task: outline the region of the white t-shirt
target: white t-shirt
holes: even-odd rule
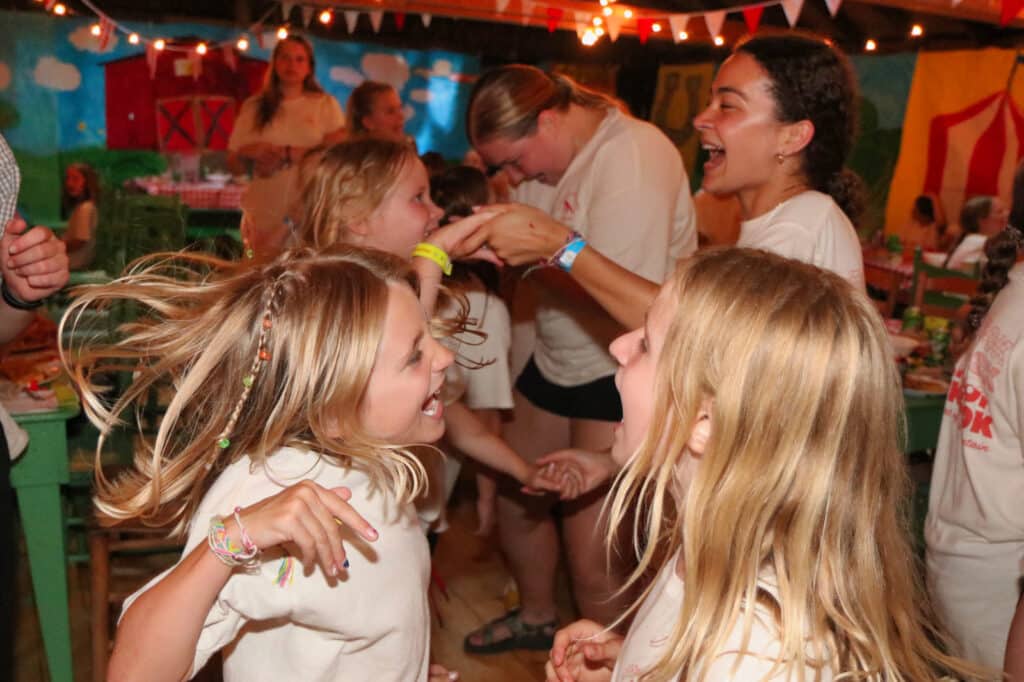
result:
[[[255,96],[245,101],[235,122],[228,146],[232,153],[251,143],[264,142],[276,145],[306,148],[319,145],[327,135],[344,127],[345,123],[341,108],[336,99],[328,94],[307,92],[298,97],[283,100],[270,123],[261,130],[257,130],[256,121],[259,100]],[[268,178],[253,177],[242,197],[241,204],[247,223],[254,229],[265,232],[280,230],[282,221],[296,205],[299,194],[299,180],[298,163],[279,170]]]
[[[326,576],[318,566],[307,575],[296,558],[291,582],[279,587],[278,574],[284,555],[282,548],[267,550],[252,573],[237,568],[216,599],[203,627],[194,660],[193,673],[199,670],[214,652],[224,649],[224,678],[226,682],[295,680],[314,681],[365,679],[404,682],[427,679],[430,626],[427,593],[430,565],[428,547],[411,505],[397,505],[389,494],[371,490],[366,475],[353,470],[346,470],[307,451],[283,447],[268,460],[267,467],[254,467],[246,456],[225,469],[202,500],[190,529],[183,557],[207,540],[209,519],[215,515],[230,515],[236,506],[245,507],[273,495],[301,480],[312,480],[328,489],[345,485],[353,492],[349,503],[379,532],[379,539],[371,544],[357,538],[353,532],[344,528],[344,545],[350,566],[337,581]],[[125,601],[126,610],[137,596],[167,575],[166,571]]]
[[[966,657],[1001,669],[1007,634],[1020,590],[1018,581],[1024,574],[1024,342],[1024,265],[1018,264],[1010,272],[1008,285],[998,294],[969,350],[958,361],[947,398],[933,469],[925,531],[930,585],[939,610]]]
[[[657,283],[663,281],[673,270],[676,260],[695,251],[697,244],[695,213],[689,189],[689,181],[678,151],[657,127],[611,108],[595,133],[575,157],[555,188],[533,180],[519,185],[514,192],[514,200],[537,207],[583,235],[592,247],[623,267]],[[538,288],[537,331],[534,359],[543,377],[560,386],[578,386],[615,373],[617,365],[607,350],[609,343],[623,331],[596,302]]]
[[[984,254],[984,247],[988,237],[982,234],[972,233],[964,236],[964,238],[956,248],[950,257],[946,267],[953,269],[957,269],[971,266],[986,260]]]
[[[668,641],[681,614],[684,595],[684,585],[676,570],[678,554],[660,570],[651,592],[641,606],[623,644],[612,677],[612,682],[638,682],[667,652]],[[728,638],[721,654],[714,659],[705,679],[709,682],[768,682],[792,679],[780,672],[766,678],[774,665],[780,649],[777,626],[768,610],[757,606],[747,648],[743,648],[743,627],[739,624]],[[774,594],[778,592],[771,580],[761,580],[758,586]],[[829,682],[833,678],[831,669],[827,667],[821,671],[821,682]],[[816,671],[808,666],[806,679],[813,680]]]
[[[848,217],[829,195],[809,190],[792,197],[761,216],[742,222],[737,246],[764,250],[829,270],[847,279],[857,288],[864,288],[863,258],[861,246],[856,232]]]

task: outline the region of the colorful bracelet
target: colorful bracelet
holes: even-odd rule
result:
[[[225,527],[223,517],[215,516],[211,518],[208,539],[209,548],[221,562],[230,567],[252,567],[258,563],[259,548],[253,543],[241,523],[236,508],[235,518],[240,530],[243,546],[239,547],[231,538]]]
[[[574,231],[565,245],[555,252],[549,261],[549,265],[556,265],[565,272],[570,272],[575,260],[581,251],[586,247],[587,243],[583,236]]]
[[[425,258],[438,264],[445,275],[451,275],[452,269],[452,265],[449,255],[441,248],[433,244],[425,242],[421,242],[415,246],[412,256]]]

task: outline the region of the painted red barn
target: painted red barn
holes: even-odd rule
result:
[[[149,52],[155,63],[153,72],[146,53],[105,63],[107,147],[111,149],[150,149],[181,152],[226,149],[237,111],[244,100],[260,89],[267,66],[265,61],[240,55],[231,46],[223,48],[212,48],[200,58],[192,49],[187,52],[169,49]],[[192,47],[187,41],[174,47]]]

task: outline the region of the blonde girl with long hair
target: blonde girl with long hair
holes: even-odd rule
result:
[[[444,269],[435,258],[423,257],[423,245],[441,250],[444,260],[459,258],[494,258],[487,249],[467,254],[461,247],[463,240],[494,215],[485,211],[438,227],[443,213],[431,199],[429,181],[425,167],[411,146],[390,140],[370,138],[343,142],[311,155],[304,165],[304,216],[299,236],[304,243],[321,248],[343,243],[379,249],[403,258],[410,258],[419,278],[421,303],[427,312],[433,311]],[[455,396],[446,395],[445,419],[448,429],[448,440],[465,454],[516,479],[533,493],[543,490],[560,491],[560,486],[537,467],[526,461],[490,430]],[[427,516],[434,522],[443,512],[441,498],[433,498]],[[441,462],[433,462],[432,471],[439,471]]]
[[[622,466],[607,509],[612,529],[630,519],[629,509],[639,510],[630,526],[638,563],[626,585],[639,585],[653,568],[659,573],[635,605],[635,618],[624,640],[592,621],[579,621],[558,633],[547,668],[548,680],[661,680],[719,681],[860,679],[923,682],[951,673],[971,677],[978,672],[939,649],[942,638],[917,577],[904,519],[909,480],[899,442],[902,402],[899,378],[881,320],[867,298],[836,274],[765,252],[735,249],[705,251],[680,264],[658,295],[642,327],[619,338],[610,347],[620,366],[616,378],[625,411],[610,455]]]
[[[182,680],[199,670],[213,653],[224,648],[224,680],[283,679],[365,679],[402,681],[427,679],[430,625],[426,591],[429,574],[429,551],[410,502],[425,484],[422,467],[406,447],[436,441],[444,432],[443,407],[437,397],[453,355],[437,342],[417,300],[415,279],[404,261],[377,251],[343,248],[329,251],[293,250],[266,264],[239,266],[196,254],[164,254],[147,257],[114,283],[86,289],[72,305],[63,324],[74,328],[89,310],[128,301],[148,313],[121,328],[121,339],[110,345],[64,349],[63,354],[91,419],[106,433],[148,393],[167,381],[176,389],[152,445],[136,457],[134,470],[108,481],[97,461],[97,509],[111,523],[134,519],[154,526],[170,524],[188,537],[181,561],[127,600],[109,667],[110,680]],[[112,406],[92,386],[95,375],[126,369],[133,372],[134,382]]]
[[[339,141],[345,137],[345,120],[338,101],[322,89],[315,76],[316,63],[312,45],[302,36],[290,35],[275,44],[262,90],[242,104],[228,144],[228,165],[235,174],[251,173],[252,178],[242,198],[242,232],[251,249],[261,258],[271,257],[284,247],[296,217],[291,211],[298,198],[298,165],[307,151],[319,145]]]

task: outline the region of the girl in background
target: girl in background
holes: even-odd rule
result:
[[[772,254],[744,249],[711,249],[682,262],[647,312],[645,326],[617,339],[611,348],[620,366],[616,378],[625,414],[610,455],[621,467],[608,508],[612,529],[626,522],[639,563],[626,585],[641,585],[651,568],[659,572],[647,586],[625,639],[593,621],[579,621],[559,632],[546,670],[549,681],[721,681],[877,679],[911,682],[933,681],[949,673],[973,678],[979,672],[938,649],[941,636],[917,578],[903,518],[910,486],[900,443],[902,396],[885,329],[870,300],[835,274]]]
[[[98,176],[92,167],[84,163],[72,163],[66,168],[62,194],[62,215],[67,221],[67,226],[62,236],[66,246],[70,271],[87,269],[92,263],[95,257],[98,221],[98,206],[100,199],[100,190]]]
[[[1003,231],[1010,211],[999,198],[990,196],[981,196],[968,199],[963,205],[960,215],[960,235],[949,250],[943,267],[955,269],[972,269],[985,261],[985,245],[987,240]]]
[[[252,178],[242,198],[242,234],[252,250],[262,258],[271,257],[284,246],[291,233],[291,225],[296,218],[294,207],[299,200],[298,173],[297,166],[309,149],[322,144],[340,141],[345,135],[345,121],[337,100],[323,91],[315,76],[315,59],[310,42],[299,35],[290,35],[275,45],[262,91],[245,101],[236,120],[228,145],[228,164],[234,174],[242,174],[251,169]]]
[[[347,125],[352,137],[372,137],[399,142],[411,143],[411,139],[407,137],[404,130],[405,118],[401,101],[397,92],[390,84],[374,81],[365,81],[353,90],[347,102]]]
[[[110,680],[180,680],[199,670],[213,653],[224,648],[224,680],[360,678],[403,682],[427,679],[430,623],[426,595],[430,556],[411,503],[424,484],[423,469],[406,446],[436,441],[444,433],[443,408],[438,397],[452,354],[436,341],[417,301],[414,278],[403,260],[371,250],[343,249],[321,253],[298,249],[257,267],[227,263],[197,254],[159,254],[145,258],[128,275],[111,284],[85,289],[62,322],[73,327],[87,309],[130,300],[152,313],[123,328],[124,337],[112,346],[65,349],[63,353],[90,417],[105,431],[161,381],[172,381],[177,390],[164,415],[154,445],[136,460],[136,469],[112,482],[104,478],[97,460],[97,509],[112,522],[134,519],[157,526],[171,524],[188,535],[180,562],[127,600],[109,667]],[[90,377],[125,365],[135,369],[133,384],[111,408],[92,388]]]

